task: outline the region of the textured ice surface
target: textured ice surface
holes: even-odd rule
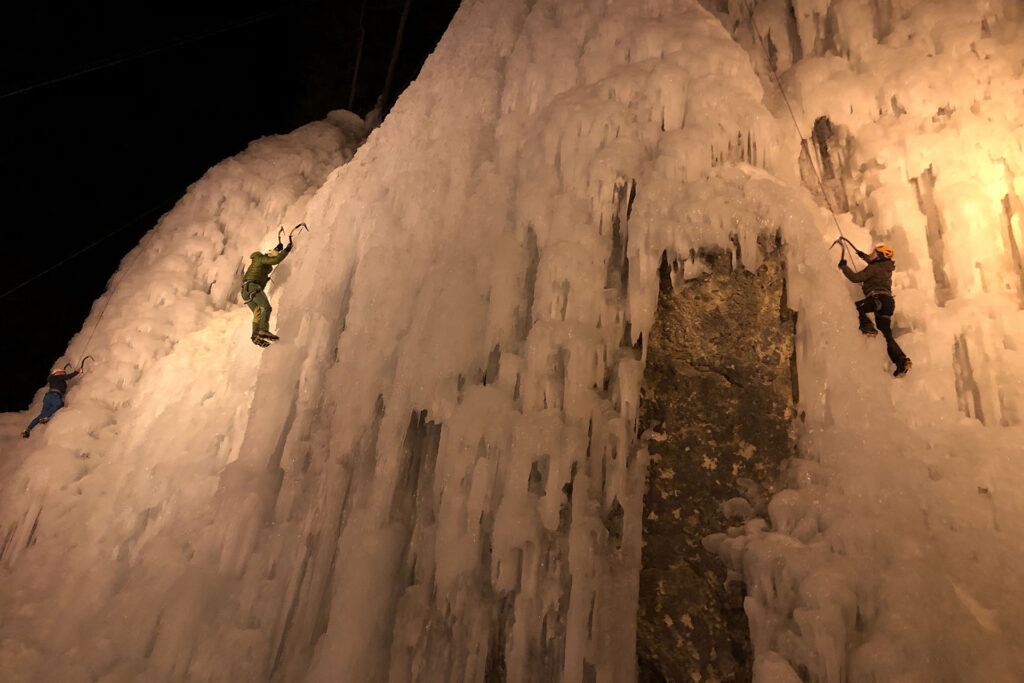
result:
[[[897,333],[916,366],[907,378],[894,382],[880,342],[859,337],[852,305],[857,290],[835,271],[835,226],[801,183],[798,138],[739,3],[680,0],[466,1],[420,76],[352,158],[362,127],[347,114],[257,144],[213,168],[125,259],[90,349],[98,363],[69,393],[69,405],[27,442],[16,437],[29,415],[0,415],[0,674],[11,680],[108,681],[144,680],[481,681],[487,671],[511,680],[626,681],[635,675],[635,617],[645,453],[635,436],[645,334],[653,321],[660,255],[683,260],[683,277],[695,274],[691,251],[707,245],[732,249],[738,266],[756,268],[758,232],[780,230],[787,246],[789,306],[799,311],[800,445],[789,488],[771,501],[769,516],[707,540],[745,580],[758,680],[1011,681],[1021,660],[1024,595],[1015,574],[1022,558],[1021,291],[1024,89],[1020,7],[1013,2],[793,2],[793,26],[785,2],[755,3],[800,126],[807,134],[822,115],[844,132],[853,206],[838,221],[862,249],[884,239],[897,249]],[[280,342],[263,351],[248,342],[249,316],[236,294],[248,253],[273,243],[277,224],[310,223],[269,287]],[[107,300],[102,297],[67,354],[77,360]]]

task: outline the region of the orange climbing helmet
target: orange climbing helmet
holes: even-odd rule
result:
[[[885,244],[881,244],[876,246],[874,251],[878,254],[884,258],[891,260],[894,256],[894,252],[893,248]]]

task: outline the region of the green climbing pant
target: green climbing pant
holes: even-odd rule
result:
[[[262,286],[254,282],[243,283],[241,291],[242,298],[253,312],[253,325],[252,329],[253,335],[259,332],[269,332],[270,317],[272,308]]]

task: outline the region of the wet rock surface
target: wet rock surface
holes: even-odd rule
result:
[[[687,282],[678,276],[674,289],[671,274],[678,266],[663,260],[657,317],[649,342],[641,408],[641,429],[646,429],[651,460],[644,506],[644,540],[638,614],[639,680],[643,683],[666,681],[750,681],[752,659],[741,582],[728,578],[720,560],[702,547],[702,537],[740,523],[764,511],[782,462],[794,453],[790,427],[795,399],[794,339],[795,315],[785,306],[785,270],[778,238],[764,237],[760,245],[765,262],[755,273],[734,265],[732,252],[710,250],[693,256],[703,261],[708,272]]]

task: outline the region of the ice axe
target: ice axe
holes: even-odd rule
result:
[[[299,230],[300,228],[304,229],[309,232],[308,226],[303,222],[298,224],[289,231],[288,235],[289,243],[289,248],[292,243],[292,238],[295,232]]]
[[[842,236],[837,241],[841,240],[855,253],[862,259],[866,261],[869,259],[869,254],[863,252],[856,247],[849,239]]]
[[[830,249],[838,244],[841,248],[842,255],[840,260],[845,261],[848,255],[847,250],[848,248],[865,260],[867,260],[868,255],[862,252],[848,239],[843,236],[841,236],[835,240],[830,247]]]
[[[830,245],[829,250],[839,244],[841,251],[840,263],[844,263],[847,257],[846,246],[844,242],[845,238],[841,236],[838,238]]]

